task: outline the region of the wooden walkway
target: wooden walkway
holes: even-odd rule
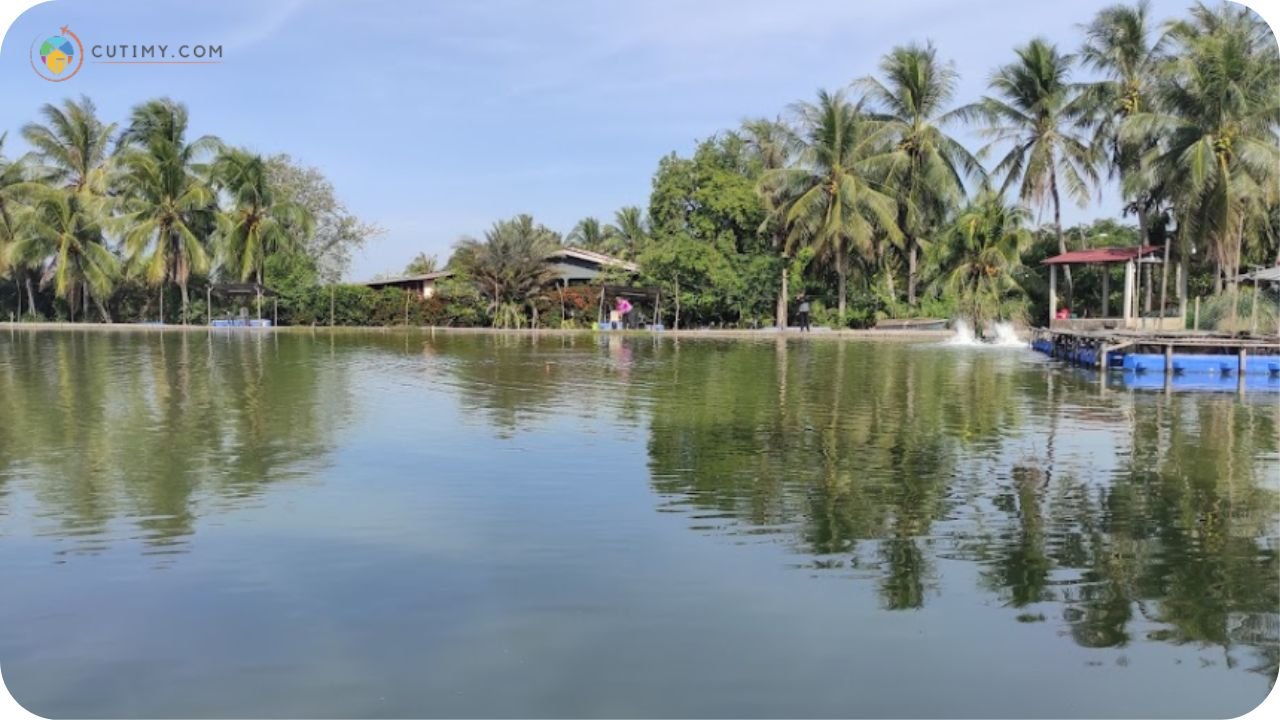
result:
[[[1103,369],[1112,353],[1162,355],[1164,359],[1164,371],[1171,374],[1175,368],[1175,357],[1180,354],[1234,356],[1240,371],[1246,369],[1249,356],[1280,357],[1280,337],[1273,335],[1235,335],[1227,333],[1183,331],[1100,330],[1096,331],[1038,328],[1033,333],[1033,346],[1047,354]]]

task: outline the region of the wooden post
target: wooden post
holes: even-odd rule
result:
[[[1165,371],[1167,377],[1173,374],[1173,348],[1172,344],[1167,344],[1165,347]]]
[[[1100,385],[1105,388],[1109,370],[1107,360],[1110,350],[1109,346],[1104,340],[1099,346],[1098,368]]]
[[[257,319],[260,320],[262,319],[262,302],[261,304],[262,297],[261,290],[261,286],[257,286],[255,289],[256,295],[256,305]]]
[[[1247,349],[1242,347],[1239,351],[1237,378],[1237,392],[1243,394],[1245,388],[1245,381],[1247,369]]]
[[[1201,299],[1199,295],[1195,299],[1193,321],[1193,328],[1195,331],[1199,331],[1199,325],[1200,303]]]
[[[1102,268],[1102,290],[1101,317],[1107,317],[1109,310],[1109,296],[1110,290],[1109,286],[1110,276],[1110,272],[1109,265],[1103,263]]]
[[[1255,279],[1253,294],[1251,302],[1251,327],[1250,334],[1256,336],[1258,331],[1258,324],[1257,315],[1259,296],[1257,281]]]
[[[1178,274],[1177,289],[1179,297],[1179,315],[1182,320],[1183,326],[1179,329],[1184,329],[1188,303],[1187,292],[1187,278],[1185,262],[1180,257],[1177,267]]]
[[[211,291],[211,286],[207,286],[206,293],[207,296],[206,301],[206,310],[207,322],[211,327],[213,322],[212,314]]]
[[[278,327],[278,298],[273,296],[273,327]]]
[[[1056,315],[1057,307],[1057,265],[1050,265],[1049,292],[1049,314],[1048,321],[1046,326],[1051,328]]]
[[[1142,307],[1143,287],[1142,283],[1143,277],[1141,261],[1141,256],[1135,266],[1135,285],[1134,308],[1134,315],[1137,320],[1137,324],[1140,329],[1145,328],[1145,319],[1142,312]]]
[[[334,328],[335,320],[335,309],[336,289],[336,285],[331,285],[330,321],[329,326]]]
[[[1134,262],[1131,260],[1125,262],[1125,276],[1122,306],[1122,317],[1124,321],[1123,325],[1128,328],[1133,315],[1134,275]]]
[[[406,291],[404,294],[405,298],[404,309],[404,324],[407,328],[409,325],[409,304],[410,292]]]

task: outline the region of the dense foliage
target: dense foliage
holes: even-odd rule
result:
[[[978,322],[1041,319],[1049,303],[1048,289],[1034,267],[1045,256],[1086,247],[1149,244],[1162,248],[1163,266],[1143,266],[1143,313],[1168,314],[1199,294],[1239,294],[1235,277],[1252,266],[1280,264],[1280,49],[1261,18],[1241,6],[1195,4],[1184,17],[1157,25],[1145,0],[1105,8],[1084,26],[1078,50],[1032,38],[991,74],[987,94],[967,104],[956,103],[957,72],[932,43],[900,45],[882,59],[877,73],[791,106],[776,119],[753,119],[699,142],[689,158],[672,153],[659,161],[647,207],[623,207],[609,221],[587,216],[562,236],[525,215],[496,223],[481,239],[462,238],[444,267],[454,272],[430,299],[337,284],[353,249],[382,231],[348,214],[323,176],[282,156],[264,158],[227,146],[216,137],[188,138],[186,108],[168,98],[141,103],[122,126],[102,122],[87,98],[40,109],[40,120],[21,129],[32,152],[11,162],[0,158],[0,306],[19,316],[89,320],[204,320],[201,289],[211,282],[254,280],[280,290],[281,320],[291,323],[577,325],[591,321],[552,279],[544,257],[562,242],[638,262],[640,277],[608,279],[660,287],[668,327],[785,325],[788,305],[806,295],[817,323],[861,327],[884,317],[967,317]],[[1137,226],[1110,220],[1069,228],[1060,222],[1063,202],[1087,206],[1111,179]],[[1063,302],[1072,307],[1100,307],[1104,269],[1083,267],[1065,274]],[[988,142],[972,151],[955,138],[964,123],[984,134]],[[437,269],[436,258],[421,253],[404,272],[419,275]],[[1239,326],[1239,300],[1213,305],[1231,309],[1221,324]],[[1187,278],[1170,277],[1178,262],[1188,266]]]

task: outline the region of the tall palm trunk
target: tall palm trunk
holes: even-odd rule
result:
[[[918,247],[913,236],[908,236],[906,239],[908,246],[908,280],[907,289],[908,303],[914,307],[917,302]]]
[[[675,278],[674,285],[675,307],[674,316],[673,329],[678,331],[680,328],[680,319],[681,303],[680,286],[678,276]]]
[[[1161,272],[1161,276],[1158,321],[1158,328],[1162,330],[1166,311],[1168,278],[1169,272],[1171,238],[1166,236],[1163,251],[1163,260]]]
[[[22,271],[24,278],[24,284],[26,291],[28,301],[27,310],[27,314],[34,315],[36,312],[36,307],[34,289],[30,274],[26,270]]]
[[[1152,309],[1153,291],[1153,280],[1151,266],[1150,264],[1144,264],[1143,269],[1143,276],[1144,296],[1143,300],[1144,312],[1150,314]]]
[[[1067,251],[1064,234],[1062,228],[1060,213],[1060,196],[1056,179],[1056,171],[1050,173],[1050,185],[1054,211],[1054,223],[1059,252],[1064,255]],[[1074,302],[1073,293],[1073,282],[1070,264],[1063,266],[1068,302]]]
[[[839,320],[843,325],[847,304],[847,282],[849,269],[848,264],[848,252],[843,241],[839,241],[836,247],[836,268],[838,276],[838,310]]]
[[[788,305],[788,270],[784,257],[784,262],[781,271],[781,276],[780,289],[777,301],[776,310],[776,325],[779,330],[786,330],[788,321],[787,313]]]
[[[101,315],[103,322],[110,324],[113,322],[112,318],[102,299],[95,295],[93,299]]]

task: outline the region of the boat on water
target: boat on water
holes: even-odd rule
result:
[[[875,330],[946,330],[949,321],[946,319],[917,318],[913,319],[887,319],[878,321],[875,326]]]

